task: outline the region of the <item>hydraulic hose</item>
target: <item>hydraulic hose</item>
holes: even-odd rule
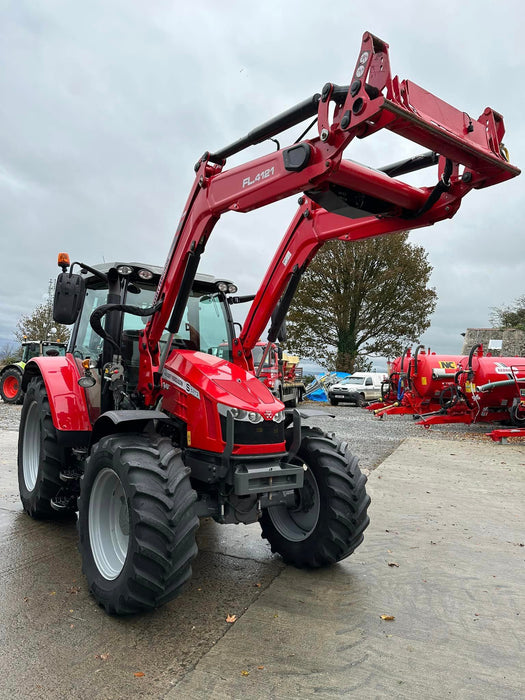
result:
[[[397,400],[401,401],[404,395],[404,389],[402,392],[402,387],[403,369],[405,357],[409,349],[408,345],[404,350],[401,357],[400,370],[399,375],[397,395]]]
[[[418,210],[414,212],[409,212],[405,214],[405,218],[410,219],[419,217],[429,211],[440,198],[442,193],[446,192],[450,186],[450,180],[453,170],[453,164],[451,160],[447,158],[445,163],[445,167],[441,178],[433,189],[422,207]]]
[[[119,355],[121,350],[117,341],[106,332],[101,323],[102,318],[110,311],[119,311],[137,316],[145,317],[150,316],[157,312],[162,307],[162,301],[158,301],[153,307],[145,308],[130,305],[120,304],[107,304],[99,306],[90,316],[90,324],[95,333],[108,342],[115,348]]]
[[[414,355],[414,362],[413,366],[414,370],[414,376],[418,375],[417,374],[418,364],[418,354],[421,349],[424,349],[424,345],[420,344],[416,348]]]
[[[469,374],[473,373],[472,364],[474,352],[479,349],[482,348],[482,344],[478,343],[471,348],[469,355],[468,364],[468,368]]]

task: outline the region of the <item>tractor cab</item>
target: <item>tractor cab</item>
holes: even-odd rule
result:
[[[82,377],[81,384],[85,389],[91,423],[95,421],[100,413],[113,408],[132,409],[141,407],[140,399],[136,391],[139,373],[139,339],[149,319],[155,300],[155,293],[162,274],[162,268],[140,263],[107,263],[90,268],[81,265],[82,295],[67,350],[72,355]],[[190,293],[179,330],[172,338],[166,330],[158,343],[161,354],[170,341],[170,349],[198,350],[213,355],[219,345],[222,349],[222,357],[231,361],[232,353],[233,323],[225,292],[236,290],[233,284],[204,274],[197,274]],[[102,334],[92,321],[94,312],[100,313],[108,303],[123,307],[106,313]],[[109,380],[118,373],[118,391],[107,392],[108,387],[115,383]],[[59,286],[55,302],[55,309],[63,303]],[[145,315],[139,315],[142,308]]]
[[[22,341],[22,357],[21,362],[25,364],[31,359],[35,357],[46,356],[65,356],[67,347],[67,343],[56,341]]]

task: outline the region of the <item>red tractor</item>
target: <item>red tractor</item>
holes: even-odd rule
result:
[[[62,272],[57,279],[54,313],[56,321],[74,325],[66,357],[36,358],[27,364],[22,382],[26,391],[20,426],[19,457],[20,494],[25,509],[33,518],[54,517],[77,509],[83,569],[93,596],[108,612],[123,614],[156,607],[173,598],[190,576],[199,516],[209,516],[221,523],[260,523],[262,535],[286,562],[301,567],[324,567],[348,557],[361,542],[368,523],[366,480],[345,443],[313,426],[316,411],[288,409],[255,377],[252,351],[269,322],[268,343],[275,342],[301,276],[320,247],[333,238],[348,241],[426,226],[454,216],[466,194],[519,175],[500,144],[504,133],[503,117],[487,108],[477,121],[410,82],[391,76],[387,44],[367,32],[348,85],[328,84],[318,93],[217,152],[204,154],[195,166],[196,176],[162,272],[149,266],[125,261],[96,267],[61,259]],[[199,261],[216,221],[228,211],[246,212],[299,193],[299,207],[264,277],[239,335],[235,334],[227,298],[236,292],[231,281],[196,275]],[[385,127],[431,151],[377,170],[343,159],[343,151],[355,137],[364,138]],[[227,170],[226,159],[250,146],[271,138],[316,116],[318,134]],[[419,188],[406,183],[399,176],[437,164],[437,184]]]

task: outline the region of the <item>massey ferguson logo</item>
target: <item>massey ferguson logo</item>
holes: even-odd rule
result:
[[[271,411],[265,411],[263,414],[265,420],[271,420],[272,416],[272,415]]]
[[[162,378],[168,382],[172,383],[182,391],[193,396],[198,399],[200,399],[200,392],[196,389],[188,382],[168,369],[164,369],[163,373]]]

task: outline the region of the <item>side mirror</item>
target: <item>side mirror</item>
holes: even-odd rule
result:
[[[64,272],[58,275],[55,288],[53,311],[53,317],[54,321],[61,324],[70,325],[74,324],[77,319],[84,300],[85,292],[85,282],[81,275]]]

